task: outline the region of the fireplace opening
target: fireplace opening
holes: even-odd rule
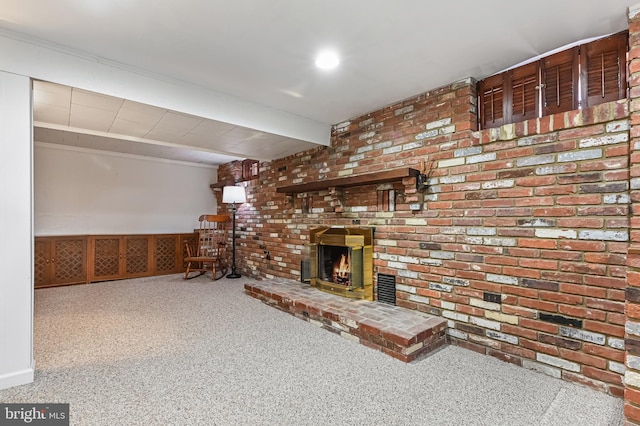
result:
[[[362,228],[319,228],[311,231],[311,244],[309,244],[309,266],[310,284],[322,290],[348,297],[372,300],[372,276],[373,264],[372,260],[373,248],[372,244],[373,236],[372,229]]]
[[[329,246],[322,246],[319,251],[320,251],[319,257],[320,273],[319,275],[322,280],[333,282],[333,283],[347,286],[351,283],[350,260],[349,250],[347,247]]]

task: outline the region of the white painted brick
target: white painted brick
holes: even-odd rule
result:
[[[629,354],[627,354],[625,362],[626,362],[626,366],[627,366],[631,369],[640,371],[640,357]]]
[[[398,262],[388,262],[388,266],[389,268],[398,269],[406,269],[407,265],[406,263]]]
[[[469,320],[469,316],[465,314],[462,314],[445,310],[445,311],[442,312],[442,316],[445,318],[457,321],[464,322],[468,322]]]
[[[592,230],[583,230],[579,232],[579,239],[588,240],[611,241],[629,241],[629,235],[627,231],[614,231]]]
[[[455,304],[450,302],[444,301],[441,302],[441,307],[446,310],[451,310],[451,311],[455,310]]]
[[[504,284],[514,285],[518,285],[518,279],[515,277],[503,275],[491,274],[487,274],[486,277],[487,281],[489,281]]]
[[[438,259],[441,259],[450,260],[454,259],[455,255],[453,252],[443,251],[433,251],[430,253],[430,257]]]
[[[455,125],[449,125],[451,126],[444,127],[439,129],[439,134],[441,135],[445,135],[455,133],[456,127]]]
[[[448,277],[443,277],[442,280],[444,283],[453,285],[462,286],[468,286],[470,285],[469,280],[465,279],[456,278]]]
[[[630,198],[628,194],[608,194],[603,196],[603,202],[606,204],[629,204],[630,202]]]
[[[398,255],[383,253],[377,253],[378,257],[380,260],[393,261],[398,261]]]
[[[391,141],[383,141],[385,142],[381,142],[374,144],[374,149],[378,150],[381,149],[387,148],[391,146],[392,146],[393,142]]]
[[[480,146],[472,146],[474,147],[470,147],[459,149],[454,151],[454,157],[463,157],[473,155],[477,155],[482,153],[482,147]]]
[[[491,181],[483,183],[482,186],[483,189],[508,188],[514,187],[515,183],[515,180],[511,179],[504,179],[506,180]]]
[[[497,331],[500,331],[502,325],[498,322],[487,320],[483,318],[475,317],[471,316],[469,319],[471,323],[479,326],[485,328]]]
[[[613,337],[608,337],[608,343],[607,341],[608,346],[609,346],[616,349],[625,350],[625,344],[624,339],[617,338]]]
[[[632,334],[636,336],[640,336],[640,324],[636,322],[630,321],[627,320],[627,322],[624,327],[627,334]]]
[[[572,152],[560,153],[558,155],[558,162],[569,162],[585,160],[593,159],[602,158],[603,154],[602,149],[591,149],[593,150],[588,150]]]
[[[429,282],[429,287],[431,290],[448,292],[452,292],[453,288],[453,286],[434,282]]]
[[[537,361],[557,367],[566,370],[574,372],[580,372],[580,366],[576,363],[572,362],[559,358],[548,355],[547,354],[537,353],[536,357]]]
[[[623,131],[628,131],[630,128],[630,124],[629,120],[620,120],[622,121],[611,122],[606,124],[605,128],[607,133],[611,133]]]
[[[504,333],[494,331],[490,330],[487,330],[486,333],[487,337],[515,345],[518,345],[519,341],[518,337]]]
[[[569,327],[561,326],[559,329],[559,334],[564,337],[581,340],[600,345],[604,345],[606,340],[604,335],[597,333],[587,331],[573,328]]]
[[[589,138],[580,140],[579,147],[582,148],[598,146],[614,144],[625,142],[629,140],[628,133],[618,133],[620,134],[601,136],[602,137]]]
[[[608,361],[608,369],[619,374],[624,375],[626,371],[626,369],[625,365],[617,362],[612,361]]]
[[[359,343],[360,340],[359,337],[353,335],[347,332],[343,331],[341,331],[340,334],[342,337],[350,341]]]
[[[438,166],[439,168],[443,168],[455,166],[462,165],[466,162],[464,158],[455,158],[451,159],[443,160],[439,161]]]
[[[418,292],[417,291],[416,287],[404,285],[405,284],[396,284],[396,289],[397,291],[401,291],[412,294],[416,294]]]
[[[467,228],[466,231],[467,235],[476,235],[491,236],[496,235],[496,228],[484,227],[473,227],[471,228]]]
[[[414,271],[403,270],[399,270],[398,272],[398,276],[406,278],[415,279],[419,278],[418,277],[418,273]]]
[[[441,183],[444,184],[461,183],[466,181],[466,176],[462,175],[454,175],[456,176],[451,176],[441,177],[440,180]]]
[[[308,318],[308,322],[320,328],[324,326],[324,323],[321,321],[316,320],[311,318]]]
[[[428,305],[430,304],[430,299],[426,297],[411,294],[410,296],[409,294],[409,300],[418,303]]]
[[[502,345],[498,342],[489,338],[483,336],[479,336],[474,334],[470,334],[469,336],[469,340],[475,343],[482,344],[480,345],[491,347],[497,349]]]
[[[398,261],[410,264],[418,264],[420,263],[420,259],[416,257],[406,256],[399,256],[398,259]]]
[[[512,238],[485,238],[484,237],[483,242],[485,245],[496,246],[515,247],[517,244],[516,239]]]
[[[409,143],[402,145],[403,152],[404,151],[412,150],[415,149],[420,148],[425,145],[424,144],[423,142],[411,142],[413,143]]]
[[[426,127],[427,130],[435,129],[441,127],[451,124],[451,118],[447,118],[443,119],[427,123],[425,127]]]
[[[396,247],[397,245],[397,240],[390,240],[380,239],[382,240],[377,240],[377,244],[381,246],[389,246]]]
[[[454,329],[449,328],[446,333],[453,337],[463,340],[467,340],[468,338],[468,334],[464,332]]]
[[[574,230],[549,229],[548,229],[535,229],[535,236],[539,238],[548,238],[559,239],[559,238],[576,239],[577,237],[577,232]]]
[[[331,327],[332,327],[341,331],[347,332],[349,331],[347,327],[340,323],[336,321],[331,321]]]
[[[638,388],[640,388],[640,374],[636,372],[628,370],[625,372],[624,379],[624,383],[627,385],[632,386]]]
[[[383,150],[383,154],[388,155],[386,154],[391,154],[401,152],[402,150],[402,146],[391,146],[393,147],[386,148]]]
[[[556,368],[527,359],[522,359],[522,366],[527,369],[542,373],[559,379],[561,378],[561,370]]]
[[[437,136],[438,134],[438,130],[434,129],[435,130],[429,130],[425,132],[420,133],[415,136],[415,140],[420,140]]]
[[[437,266],[441,266],[442,264],[442,260],[437,259],[433,259],[426,258],[422,259],[421,258],[420,264],[422,265]]]
[[[483,300],[474,298],[470,298],[469,303],[472,306],[494,311],[498,311],[501,309],[501,305],[497,303],[487,302]]]
[[[490,152],[492,153],[488,153],[480,155],[467,157],[466,160],[467,164],[476,164],[476,163],[492,161],[496,160],[497,156],[495,152]]]
[[[517,167],[522,167],[527,166],[547,164],[555,162],[555,157],[552,155],[545,155],[543,156],[538,156],[523,158],[516,160]]]

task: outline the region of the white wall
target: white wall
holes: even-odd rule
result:
[[[30,78],[0,71],[0,270],[2,274],[0,281],[0,389],[32,382],[34,375],[33,346],[33,289],[32,202],[31,186],[32,178],[32,128],[31,83]]]
[[[174,233],[189,232],[198,227],[197,217],[204,213],[214,214],[217,210],[215,198],[208,185],[217,181],[217,167],[157,160],[139,156],[117,154],[100,151],[35,142],[34,155],[34,224],[36,236],[56,235],[91,234]]]

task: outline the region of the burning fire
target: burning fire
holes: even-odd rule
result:
[[[349,274],[350,270],[349,265],[349,260],[345,254],[342,254],[340,260],[338,264],[334,269],[333,278],[333,282],[345,285],[349,285]]]

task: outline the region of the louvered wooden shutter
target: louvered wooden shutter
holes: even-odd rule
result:
[[[507,73],[502,73],[488,78],[480,82],[478,91],[479,95],[480,114],[481,122],[481,128],[489,128],[498,127],[506,123],[503,104],[504,104],[504,79]]]
[[[510,111],[511,115],[510,122],[518,122],[537,117],[538,99],[538,88],[539,83],[538,70],[538,62],[534,62],[509,71],[510,81],[507,85],[510,90],[506,97],[511,99]]]
[[[543,107],[542,112],[542,116],[578,109],[579,105],[578,93],[579,61],[579,47],[570,49],[544,58],[541,62],[541,71],[543,84],[542,99],[542,103]]]
[[[591,106],[606,102],[617,100],[626,97],[626,55],[627,33],[621,33],[583,45],[581,53],[583,94],[584,106]]]

